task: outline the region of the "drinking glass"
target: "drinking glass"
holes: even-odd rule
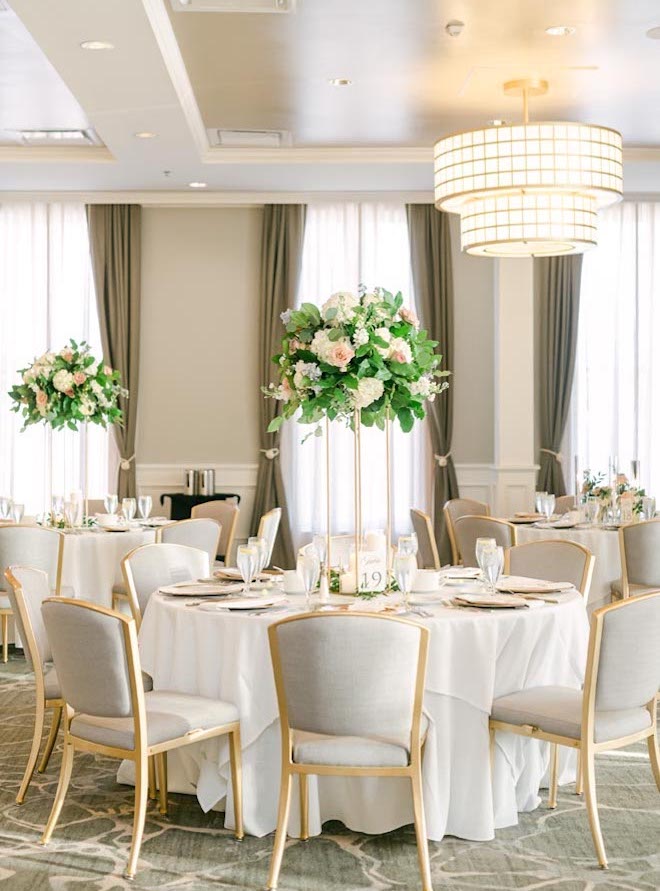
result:
[[[54,522],[63,515],[64,505],[64,496],[60,495],[53,495],[51,501],[51,512],[52,522]]]
[[[72,501],[66,501],[63,505],[63,511],[65,523],[68,529],[74,529],[78,511],[78,506],[76,502]]]
[[[588,496],[586,502],[586,508],[587,520],[591,525],[595,525],[598,519],[599,507],[599,500],[594,496]]]
[[[554,512],[556,500],[554,494],[545,494],[542,500],[542,512],[546,518],[546,521],[550,522],[550,519]]]
[[[132,497],[122,498],[122,512],[127,522],[132,521],[135,516],[136,510],[136,499]]]
[[[118,505],[118,496],[115,494],[106,494],[104,498],[104,503],[105,509],[107,514],[111,515],[115,515],[117,513]]]
[[[6,520],[10,519],[11,513],[12,503],[12,499],[4,496],[0,497],[0,520]]]
[[[259,560],[259,555],[258,550],[254,545],[240,545],[237,549],[236,563],[244,583],[243,594],[245,595],[249,594],[251,582],[256,573]]]
[[[306,599],[306,603],[308,610],[312,610],[312,593],[316,588],[319,582],[320,574],[320,559],[319,554],[315,547],[311,546],[307,546],[303,551],[299,558],[298,565],[298,570],[302,578]]]
[[[502,546],[498,546],[485,549],[482,556],[484,567],[483,571],[491,594],[495,594],[496,590],[495,586],[502,573],[504,562],[504,551]]]
[[[13,519],[16,524],[20,524],[21,521],[24,515],[24,505],[14,502],[12,506],[12,513]]]
[[[656,499],[651,496],[646,496],[642,498],[642,514],[644,520],[650,520],[654,518],[656,510]]]
[[[258,563],[255,575],[261,573],[265,566],[268,554],[268,545],[266,539],[262,537],[254,536],[249,538],[248,539],[248,545],[256,548],[258,555]]]
[[[152,509],[153,502],[151,496],[147,495],[140,495],[138,501],[138,509],[141,517],[144,521],[149,517]]]
[[[402,596],[404,608],[407,612],[410,607],[409,600],[415,576],[418,568],[416,557],[413,553],[398,548],[393,560],[393,572]]]
[[[398,537],[398,551],[402,554],[416,556],[418,551],[418,540],[415,532]]]
[[[536,513],[543,514],[542,504],[542,500],[548,493],[544,491],[537,491],[535,494],[535,503]]]
[[[484,567],[482,564],[482,559],[484,551],[497,547],[495,538],[481,537],[477,539],[475,546],[475,556],[484,581],[485,581]]]

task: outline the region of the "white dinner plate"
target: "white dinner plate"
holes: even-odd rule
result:
[[[269,596],[246,597],[248,596],[227,598],[217,603],[205,603],[199,604],[198,608],[207,611],[217,611],[218,609],[240,610],[253,610],[266,609],[275,605],[285,602],[285,595],[281,594]]]
[[[159,592],[165,594],[172,596],[192,597],[207,596],[219,596],[239,593],[243,587],[242,583],[215,585],[209,584],[203,584],[192,582],[180,583],[159,588]]]

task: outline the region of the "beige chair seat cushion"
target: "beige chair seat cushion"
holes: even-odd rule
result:
[[[498,698],[493,702],[491,719],[519,726],[531,725],[549,733],[578,740],[581,735],[582,703],[582,691],[563,687],[550,686],[529,689]],[[596,712],[594,742],[602,742],[623,737],[648,728],[651,724],[651,715],[646,708],[627,709]]]
[[[657,587],[630,584],[629,587],[630,596],[636,596],[649,593],[658,589]],[[622,579],[617,579],[611,583],[610,589],[611,587],[612,600],[614,601],[622,599]]]
[[[57,699],[61,699],[61,691],[59,682],[55,668],[52,667],[44,672],[44,678],[45,698],[48,700]]]
[[[329,736],[301,731],[293,731],[293,763],[364,767],[402,767],[409,764],[410,753],[407,746],[386,739],[349,736]],[[428,727],[428,718],[422,714],[420,733],[423,739]]]
[[[239,717],[238,710],[233,704],[192,695],[163,691],[145,693],[148,729],[147,744],[151,746],[179,738],[194,730],[208,730],[238,721]],[[106,718],[79,714],[71,723],[71,733],[75,736],[97,744],[126,749],[135,748],[133,718]]]
[[[6,594],[0,593],[0,610],[11,610],[11,605],[8,597]]]

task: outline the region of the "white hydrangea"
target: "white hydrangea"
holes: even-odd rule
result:
[[[379,327],[374,332],[376,336],[386,342],[389,346],[385,347],[376,346],[377,351],[385,358],[388,358],[391,346],[392,336],[390,330],[385,327]]]
[[[373,377],[369,378],[363,378],[359,381],[357,390],[355,393],[355,407],[359,409],[366,408],[381,397],[384,391],[384,385],[382,380]]]
[[[81,400],[79,407],[80,412],[83,416],[88,417],[94,414],[95,409],[95,405],[93,401],[86,397]]]
[[[391,340],[389,348],[388,358],[394,361],[402,363],[410,363],[412,360],[412,352],[409,343],[403,338],[398,337]]]
[[[61,392],[66,392],[72,389],[74,381],[73,380],[73,374],[65,369],[61,369],[55,373],[53,377],[53,385],[55,389]]]
[[[295,363],[295,371],[293,380],[295,388],[299,389],[304,386],[303,379],[307,378],[312,381],[318,380],[321,376],[321,372],[319,366],[315,363],[301,360]]]
[[[382,302],[382,297],[376,292],[369,292],[364,294],[362,298],[362,305],[366,307],[378,303]]]
[[[355,314],[355,309],[359,304],[358,298],[350,292],[342,292],[341,291],[333,294],[321,307],[321,317],[332,326],[337,326],[351,321]],[[328,312],[333,309],[338,310],[332,319],[328,319]]]
[[[410,391],[412,395],[420,396],[425,399],[431,395],[432,391],[432,382],[430,378],[426,376],[422,376],[418,380],[410,382]]]
[[[327,357],[333,341],[330,341],[328,332],[324,329],[318,329],[315,333],[310,346],[310,350],[322,361],[327,361]]]
[[[353,342],[356,347],[364,345],[369,342],[369,334],[366,328],[362,327],[358,327],[355,331],[353,338]]]

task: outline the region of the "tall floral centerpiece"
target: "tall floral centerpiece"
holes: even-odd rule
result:
[[[347,292],[334,293],[321,307],[305,302],[297,309],[289,309],[281,315],[285,330],[281,352],[272,358],[278,369],[279,381],[264,389],[266,396],[282,401],[282,412],[269,425],[269,432],[277,431],[285,421],[296,416],[299,424],[316,425],[314,433],[321,436],[326,421],[326,437],[330,435],[330,420],[344,422],[355,431],[356,488],[355,511],[356,552],[361,535],[360,451],[359,442],[360,425],[385,430],[387,463],[387,552],[389,561],[391,534],[390,464],[390,422],[396,420],[404,432],[411,432],[415,422],[425,417],[425,402],[434,400],[448,385],[445,379],[450,372],[440,369],[441,355],[436,352],[437,343],[429,338],[413,311],[405,306],[402,295],[379,288],[369,291],[361,286],[357,295]],[[328,510],[327,525],[328,552],[330,540],[330,487],[329,446],[327,442],[328,456],[326,478]]]
[[[34,360],[31,365],[19,370],[22,382],[12,387],[8,394],[13,401],[12,411],[22,413],[24,423],[23,430],[34,424],[44,423],[53,430],[67,429],[77,431],[81,424],[86,428],[90,422],[105,427],[122,422],[122,412],[118,405],[118,396],[128,396],[128,392],[121,386],[120,373],[94,357],[87,343],[70,340],[69,344],[58,352],[49,351]]]

